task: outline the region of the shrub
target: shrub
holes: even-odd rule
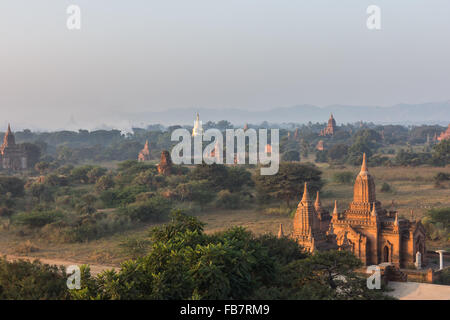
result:
[[[64,241],[73,242],[81,242],[88,241],[100,238],[104,236],[128,229],[131,226],[129,217],[113,213],[112,214],[96,213],[92,215],[85,215],[81,216],[73,223],[62,231],[62,237]]]
[[[450,174],[448,173],[442,172],[438,172],[434,178],[435,181],[438,182],[450,181]]]
[[[9,262],[4,258],[0,257],[0,300],[35,300],[68,299],[68,292],[66,284],[67,277],[64,268],[55,266],[46,265],[37,261],[31,262],[21,260]]]
[[[149,249],[150,241],[146,239],[130,238],[125,239],[127,240],[122,241],[119,245],[123,250],[123,252],[129,256],[134,259],[136,259],[145,255]]]
[[[27,226],[33,228],[40,228],[46,225],[61,219],[63,215],[59,212],[50,210],[51,211],[42,211],[36,210],[30,213],[24,212],[20,213],[14,217],[13,222],[18,225],[22,225]]]
[[[386,193],[392,192],[393,191],[391,186],[388,183],[384,182],[381,187],[380,191]]]
[[[241,200],[240,195],[236,193],[232,193],[228,190],[221,190],[217,195],[216,206],[220,208],[231,209],[238,209],[241,205]]]
[[[286,216],[291,216],[296,211],[291,208],[284,206],[279,206],[281,207],[267,208],[263,212],[269,215]]]
[[[150,221],[157,222],[165,220],[169,213],[171,209],[171,201],[164,198],[160,196],[155,196],[143,202],[136,202],[128,205],[121,211],[126,215],[132,220],[146,222]]]
[[[298,151],[294,150],[292,150],[285,152],[282,156],[282,160],[287,162],[296,161],[300,161],[300,154]]]
[[[349,184],[353,183],[354,179],[355,178],[353,173],[348,171],[343,171],[345,172],[338,172],[333,175],[333,181],[340,184]]]
[[[11,194],[12,196],[17,197],[22,196],[24,193],[24,185],[25,185],[24,181],[16,177],[2,176],[0,176],[0,194],[12,193]]]

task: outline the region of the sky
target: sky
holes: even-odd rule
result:
[[[134,113],[182,108],[237,108],[254,111],[303,104],[324,106],[333,104],[386,106],[401,103],[421,103],[450,100],[450,0],[309,0],[94,0],[1,0],[0,8],[0,126],[10,122],[17,127],[58,128],[77,126],[90,128],[102,125],[120,125],[127,122],[124,112]],[[369,30],[366,26],[368,5],[378,5],[381,10],[381,30]],[[74,4],[81,8],[81,30],[67,30],[67,7]]]

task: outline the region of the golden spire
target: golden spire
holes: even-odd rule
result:
[[[337,217],[338,213],[337,204],[337,200],[335,200],[335,204],[333,212],[333,215],[336,215]]]
[[[398,213],[396,213],[395,216],[394,225],[397,226],[398,226]]]
[[[375,217],[377,216],[376,208],[376,204],[374,201],[371,214],[374,218]]]
[[[278,238],[280,238],[284,237],[283,225],[281,223],[279,227]]]
[[[303,203],[310,202],[310,200],[307,188],[307,182],[305,182],[304,187],[304,191],[303,196],[301,202]]]
[[[366,155],[367,154],[363,153],[363,160],[361,168],[361,172],[368,172],[366,160]]]
[[[316,199],[315,201],[315,205],[316,207],[320,207],[321,205],[319,194],[319,191],[317,191]]]

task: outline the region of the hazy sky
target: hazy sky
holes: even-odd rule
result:
[[[263,109],[300,104],[315,104],[388,105],[400,103],[416,103],[450,100],[450,1],[446,0],[352,0],[157,0],[1,0],[0,5],[0,126],[10,121],[20,127],[32,123],[37,127],[59,128],[68,125],[71,116],[80,126],[89,123],[109,123],[121,111],[134,112],[185,107]],[[81,7],[82,28],[79,32],[66,29],[66,9],[72,3]],[[372,4],[381,6],[381,31],[371,31],[366,28],[366,8]]]

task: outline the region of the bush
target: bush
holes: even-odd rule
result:
[[[380,191],[384,193],[388,193],[393,191],[391,186],[388,183],[384,182],[381,187]]]
[[[36,210],[30,213],[23,212],[13,217],[13,223],[26,226],[33,228],[40,228],[46,225],[61,219],[63,215],[59,212],[50,210],[51,211],[42,211]]]
[[[438,182],[450,181],[450,174],[443,172],[438,172],[434,178],[435,181]]]
[[[232,193],[228,190],[223,190],[218,193],[216,202],[216,206],[220,208],[229,209],[236,209],[240,208],[241,204],[241,199],[240,195],[236,193]]]
[[[146,222],[150,221],[157,222],[164,221],[167,217],[170,212],[171,208],[171,201],[164,198],[160,196],[155,196],[143,202],[136,202],[128,205],[121,211],[126,215],[132,220]]]
[[[40,300],[67,299],[69,295],[66,284],[67,277],[63,267],[52,266],[43,264],[37,261],[31,262],[21,260],[9,262],[4,258],[0,257],[0,300]]]
[[[113,234],[117,232],[126,230],[131,226],[129,217],[113,213],[112,214],[96,213],[92,215],[82,215],[73,223],[69,227],[64,228],[61,236],[65,242],[82,242],[97,239],[107,235]]]
[[[12,193],[10,194],[15,197],[19,197],[23,195],[24,193],[24,185],[25,185],[24,181],[18,178],[14,177],[4,176],[0,176],[0,194]]]
[[[299,152],[294,150],[292,150],[285,152],[282,156],[282,160],[287,162],[296,161],[300,161],[300,154]]]
[[[295,210],[294,210],[291,208],[283,206],[279,206],[281,207],[267,208],[263,212],[269,215],[284,216],[293,216],[291,215],[295,214]]]
[[[348,171],[343,171],[345,172],[338,172],[333,175],[333,181],[340,184],[351,184],[353,183],[355,178],[353,173]]]
[[[127,239],[120,243],[119,245],[123,250],[124,253],[134,259],[136,259],[145,255],[149,249],[150,241],[145,239],[131,238],[127,238]]]

